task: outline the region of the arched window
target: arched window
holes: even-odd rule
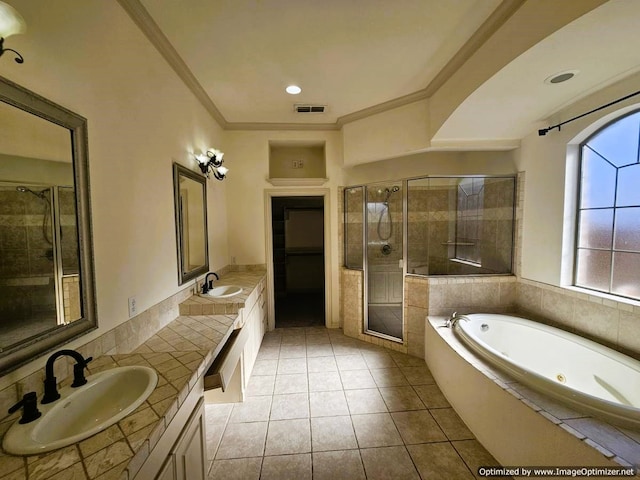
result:
[[[594,134],[581,147],[580,180],[576,250],[575,285],[581,287],[634,299],[640,299],[640,168],[639,157],[640,135],[640,110],[616,120]]]

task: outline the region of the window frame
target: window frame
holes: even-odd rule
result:
[[[609,208],[613,208],[613,220],[610,232],[611,238],[611,246],[609,250],[611,257],[608,280],[608,290],[602,290],[592,287],[578,284],[579,244],[581,229],[581,212],[596,209],[582,208],[584,150],[588,148],[607,162],[611,162],[587,145],[595,137],[614,124],[621,121],[630,116],[640,113],[640,106],[620,112],[616,116],[589,133],[587,137],[578,144],[578,164],[576,182],[576,196],[574,214],[574,233],[573,256],[573,264],[571,282],[572,287],[614,297],[623,300],[640,301],[640,297],[627,296],[613,291],[614,257],[614,252],[627,252],[623,250],[616,250],[615,243],[616,213],[618,209],[633,208],[638,208],[640,205],[619,207],[615,203]],[[637,164],[640,164],[640,125],[638,126],[639,134],[636,140],[638,155]],[[616,170],[614,191],[617,191],[619,181],[618,170],[625,167],[617,167],[612,164]],[[608,251],[600,248],[588,248],[588,250]],[[640,229],[640,222],[637,223]],[[610,207],[600,207],[604,209]]]

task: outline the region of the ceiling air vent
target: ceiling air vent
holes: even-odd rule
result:
[[[294,111],[297,113],[324,113],[326,106],[324,105],[297,104],[296,104],[294,104]]]

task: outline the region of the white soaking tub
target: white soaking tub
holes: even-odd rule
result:
[[[517,380],[575,408],[622,426],[640,429],[640,362],[616,351],[584,338],[550,326],[513,316],[494,314],[472,314],[460,316],[453,330],[474,352],[511,375]]]

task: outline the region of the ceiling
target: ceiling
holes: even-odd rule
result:
[[[141,6],[175,56],[189,72],[187,80],[197,87],[226,126],[272,124],[308,126],[337,126],[354,116],[423,92],[503,3],[498,0],[278,0],[139,0]],[[461,102],[436,133],[433,141],[448,145],[457,141],[517,139],[532,131],[540,121],[571,101],[637,70],[640,64],[636,49],[627,46],[640,44],[640,29],[636,27],[640,12],[640,0],[611,0],[559,30],[522,54],[495,74]],[[543,82],[550,75],[568,69],[580,70],[580,74],[567,83],[551,86]],[[302,114],[294,112],[294,104],[327,105],[323,114]],[[300,95],[288,95],[284,89],[289,83],[302,87]]]

